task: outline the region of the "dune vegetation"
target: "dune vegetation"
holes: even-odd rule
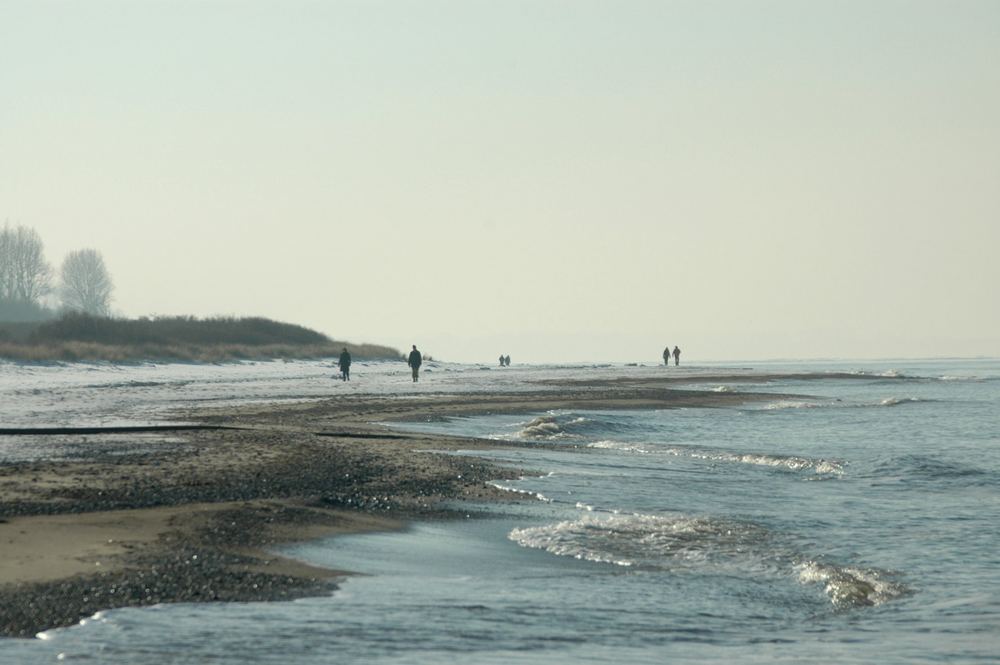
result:
[[[132,362],[150,360],[196,362],[215,362],[249,359],[299,359],[337,356],[345,346],[355,359],[398,359],[403,356],[398,350],[385,346],[337,341],[319,332],[294,324],[279,322],[260,317],[145,317],[134,319],[102,317],[73,313],[52,320],[32,323],[0,323],[0,358],[34,362],[57,361],[93,361]]]

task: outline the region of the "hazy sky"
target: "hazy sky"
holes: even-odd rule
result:
[[[100,250],[116,282],[114,309],[121,314],[261,315],[314,327],[336,338],[419,348],[443,359],[492,362],[502,352],[518,360],[656,360],[665,344],[682,346],[683,360],[1000,354],[1000,1],[882,1],[376,0],[303,2],[291,0],[0,0],[0,219],[37,229],[54,266],[72,249]]]

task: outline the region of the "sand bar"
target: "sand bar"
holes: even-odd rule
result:
[[[527,413],[555,409],[592,409],[724,407],[779,397],[771,394],[683,390],[664,381],[630,381],[554,386],[523,393],[429,394],[393,397],[356,395],[293,405],[261,405],[177,413],[173,417],[210,426],[164,440],[163,447],[133,455],[97,455],[69,461],[38,461],[0,465],[0,635],[28,637],[50,627],[69,625],[102,609],[170,602],[276,600],[330,592],[339,573],[276,556],[270,551],[279,544],[341,533],[400,528],[408,520],[454,516],[454,511],[441,508],[442,500],[511,501],[519,499],[486,483],[491,480],[519,475],[522,470],[499,467],[474,457],[438,455],[425,452],[505,446],[539,446],[537,442],[497,442],[400,432],[383,423],[486,413]]]

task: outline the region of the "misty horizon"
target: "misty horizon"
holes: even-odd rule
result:
[[[0,108],[5,159],[0,164],[0,220],[37,230],[53,267],[82,247],[100,251],[116,286],[110,310],[117,315],[262,316],[309,327],[339,340],[425,349],[440,359],[487,363],[503,352],[517,362],[656,361],[664,344],[683,348],[682,363],[744,359],[992,357],[1000,356],[1000,310],[990,304],[1000,277],[997,178],[1000,161],[1000,5],[989,1],[927,2],[623,3],[509,3],[434,1],[417,4],[218,2],[191,3],[15,2],[0,5],[0,71],[12,103]]]

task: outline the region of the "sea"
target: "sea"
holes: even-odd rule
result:
[[[518,446],[453,454],[483,457],[531,472],[492,481],[522,500],[498,505],[456,505],[466,517],[414,523],[401,531],[347,536],[287,546],[280,553],[313,563],[356,572],[328,596],[276,603],[178,604],[100,612],[71,627],[47,630],[33,639],[0,640],[1,663],[480,663],[1000,663],[1000,359],[736,363],[673,367],[627,363],[498,367],[433,363],[416,386],[401,363],[357,363],[350,384],[335,379],[329,360],[218,365],[0,365],[0,420],[6,426],[160,423],[181,407],[274,401],[298,401],[367,392],[391,395],[533,389],[538,379],[670,376],[692,381],[683,388],[719,392],[752,391],[768,396],[739,407],[640,410],[560,410],[407,423],[405,429],[516,442]],[[132,452],[161,442],[120,435],[104,437],[0,437],[0,463],[29,459],[78,459],[90,450]]]

